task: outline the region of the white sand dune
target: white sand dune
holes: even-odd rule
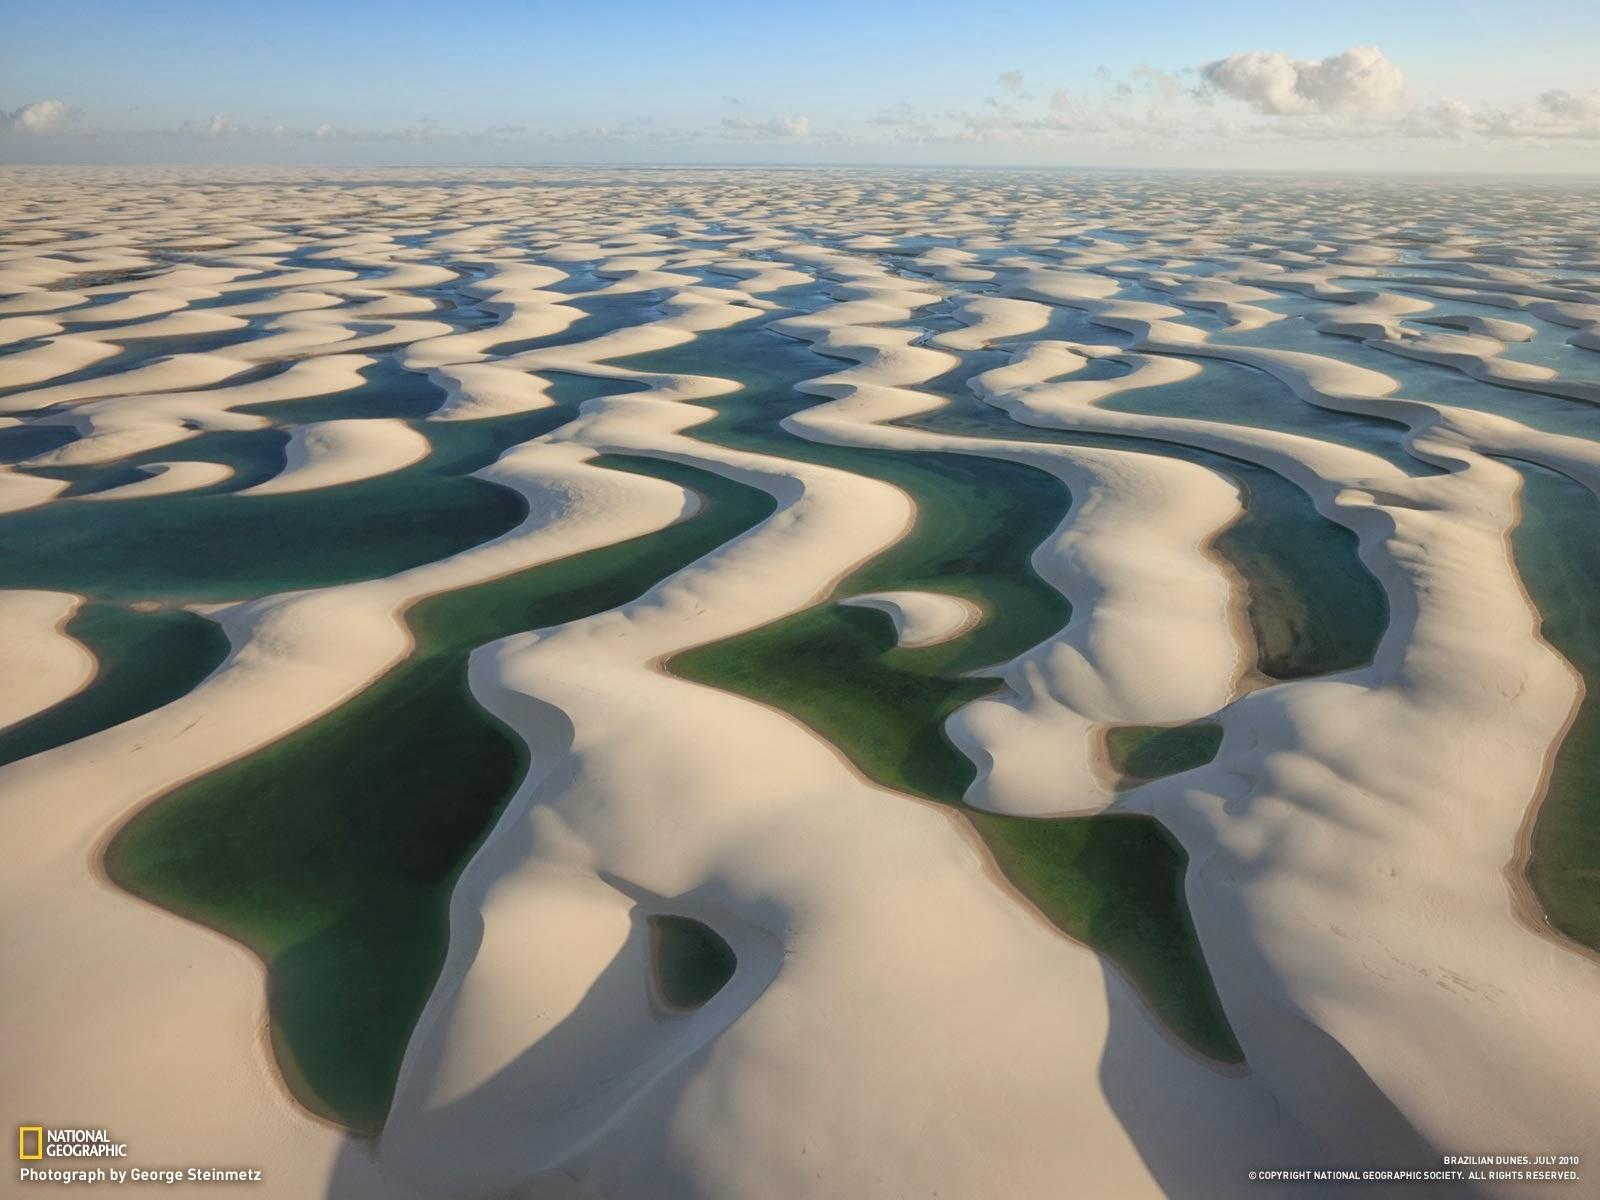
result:
[[[65,331],[63,326],[55,321],[35,316],[0,317],[0,345],[10,345],[52,337]]]
[[[1043,328],[1049,316],[1049,307],[1034,302],[989,296],[981,296],[964,300],[955,315],[966,324],[962,330],[942,332],[929,339],[931,345],[953,350],[979,349],[996,338],[1021,336]]]
[[[233,469],[225,464],[209,462],[176,461],[144,463],[138,469],[146,474],[146,478],[84,494],[81,499],[96,501],[137,499],[172,494],[209,487],[232,477]]]
[[[785,320],[776,327],[822,335],[813,344],[821,352],[859,360],[861,365],[808,380],[802,389],[839,399],[789,418],[786,424],[809,437],[846,444],[977,453],[1028,463],[1061,477],[1079,500],[1067,522],[1034,556],[1033,567],[1074,602],[1075,619],[1060,636],[1006,667],[1007,694],[969,705],[953,720],[949,734],[980,766],[967,802],[1000,811],[1034,814],[1084,810],[1108,800],[1095,766],[1095,724],[1177,721],[1208,713],[1224,704],[1245,665],[1229,613],[1230,584],[1201,548],[1239,514],[1237,493],[1211,473],[1174,460],[1081,448],[936,435],[883,424],[939,405],[938,399],[900,386],[933,379],[947,368],[942,355],[908,346],[911,331],[830,322],[829,317],[875,315],[840,303],[803,322]],[[1166,378],[1185,378],[1195,368],[1180,362]],[[1151,371],[1162,372],[1167,360],[1151,359]],[[1142,537],[1130,543],[1128,529],[1139,528]]]
[[[441,420],[474,419],[502,416],[552,407],[555,403],[548,395],[549,381],[539,376],[489,363],[462,363],[435,367],[429,371],[430,377],[444,388],[447,400],[430,417]]]
[[[0,515],[38,506],[49,501],[68,487],[68,482],[43,476],[20,473],[7,466],[0,466]]]
[[[569,435],[610,450],[667,452],[766,486],[784,503],[779,514],[619,611],[506,641],[474,657],[474,691],[527,738],[540,765],[456,892],[451,955],[408,1057],[381,1154],[388,1167],[452,1196],[506,1187],[556,1171],[577,1172],[615,1195],[690,1195],[688,1178],[643,1171],[638,1155],[671,1106],[687,1127],[696,1165],[729,1194],[747,1194],[802,1166],[768,1131],[823,1156],[845,1192],[867,1187],[880,1166],[822,1101],[837,1082],[817,1075],[776,1085],[819,1045],[853,1064],[852,1087],[869,1091],[884,1137],[934,1136],[927,1111],[893,1113],[892,1095],[939,1094],[982,1064],[1043,1088],[1035,1103],[1060,1117],[1062,1102],[1096,1149],[1092,1158],[1057,1140],[1043,1144],[1002,1114],[948,1107],[949,1137],[975,1120],[1013,1167],[1009,1180],[1032,1191],[1063,1170],[1084,1171],[1091,1184],[1154,1191],[1101,1099],[1045,1100],[1046,1076],[1082,1077],[1097,1059],[1110,1006],[1146,1021],[1127,987],[1029,915],[988,878],[967,839],[945,814],[866,785],[805,730],[782,716],[653,671],[656,657],[757,624],[809,602],[816,586],[900,530],[886,487],[875,504],[862,478],[661,437],[700,418],[673,400],[716,384],[671,376],[646,393],[605,399]],[[561,946],[593,929],[607,907],[620,931],[621,901],[596,888],[576,912],[567,902],[531,907],[553,881],[594,875],[672,904],[728,906],[718,925],[739,946],[745,921],[784,945],[783,967],[769,982],[766,952],[747,953],[730,987],[693,1021],[729,1023],[689,1080],[674,1084],[656,1054],[643,1054],[644,1077],[602,1074],[606,1089],[574,1091],[567,1074],[598,1032],[626,1019],[610,996],[631,958],[547,960],[517,932],[532,924],[560,927]],[[950,944],[967,941],[1050,978],[1016,998],[1004,1030],[974,1038],[973,1015],[989,1003],[970,977],[956,987]],[[896,1178],[965,1191],[991,1185],[999,1157],[901,1163]],[[1174,1088],[1216,1099],[1236,1086],[1152,1032],[1143,1049],[1169,1065]],[[916,935],[901,942],[888,972],[861,970],[859,956],[889,952],[875,924],[915,910],[944,947],[935,953]],[[868,997],[890,979],[927,1003],[896,1004],[893,1019],[822,1031],[832,1012],[875,1009]],[[506,1133],[468,1168],[444,1147],[488,1121]],[[823,856],[836,866],[826,877],[764,869],[754,848],[791,857]],[[751,1087],[772,1093],[759,1112],[728,1108],[727,1095]],[[577,989],[596,999],[564,1019],[555,1038],[542,1012],[566,1012]],[[525,1136],[514,1113],[560,1113]],[[1273,1125],[1261,1098],[1239,1097],[1261,1128]],[[676,783],[665,794],[638,784],[665,771]],[[1048,1054],[1051,1072],[1036,1075],[1021,1064]],[[1082,1023],[1063,1027],[1057,1003],[1069,1004]],[[758,877],[760,900],[739,902]],[[715,1125],[719,1150],[700,1140]],[[936,1043],[948,1054],[910,1053]],[[754,770],[767,785],[744,787]]]
[[[395,419],[341,419],[292,427],[283,470],[269,479],[242,490],[241,495],[278,495],[331,487],[398,471],[426,457],[432,448],[427,439],[403,421]]]
[[[0,675],[8,683],[0,697],[0,728],[8,727],[51,707],[82,689],[93,677],[98,667],[91,652],[62,629],[83,603],[80,596],[54,592],[10,590],[0,592]]]
[[[848,172],[557,170],[0,172],[0,387],[6,439],[69,423],[78,439],[0,469],[0,513],[53,504],[94,517],[38,468],[103,465],[215,431],[290,430],[286,470],[241,494],[320,494],[417,463],[429,441],[392,417],[294,425],[295,400],[353,389],[382,353],[445,389],[435,420],[488,421],[547,408],[558,371],[616,383],[566,423],[478,472],[527,498],[526,520],[490,543],[384,578],[216,607],[232,651],[189,695],[121,725],[0,768],[11,841],[2,884],[0,1017],[11,1039],[0,1082],[45,1123],[108,1125],[147,1162],[208,1156],[267,1168],[266,1195],[719,1197],[1244,1195],[1258,1166],[1438,1166],[1442,1153],[1592,1152],[1600,1083],[1600,965],[1541,925],[1520,874],[1529,816],[1582,687],[1547,643],[1507,548],[1521,478],[1503,456],[1553,468],[1600,496],[1593,373],[1580,366],[1600,344],[1593,210],[1581,189],[1530,194],[1336,181]],[[530,771],[453,891],[446,962],[408,1048],[385,1134],[365,1143],[307,1116],[276,1077],[259,962],[230,941],[115,890],[98,865],[107,839],[146,802],[341,705],[411,652],[403,611],[417,599],[656,531],[699,512],[700,498],[666,481],[592,465],[602,453],[670,459],[767,492],[773,515],[615,609],[477,648],[471,692],[528,744]],[[1203,952],[1248,1066],[1224,1070],[1175,1040],[1116,966],[1046,923],[1005,881],[963,817],[871,782],[809,728],[776,709],[671,675],[671,657],[806,609],[911,529],[919,514],[898,486],[812,461],[819,444],[901,456],[980,455],[1053,475],[1072,496],[1031,567],[1073,607],[1067,625],[988,673],[999,689],[955,712],[944,732],[975,764],[969,804],[1009,814],[1148,813],[1161,819],[1189,856],[1185,890]],[[1261,687],[1239,582],[1214,549],[1249,497],[1185,446],[1277,471],[1352,534],[1387,598],[1390,622],[1370,666]],[[24,588],[0,592],[0,656],[11,668],[3,726],[91,685],[94,661],[63,629],[80,597]],[[767,387],[765,350],[814,351],[815,371],[783,404],[780,441],[718,441],[704,428],[737,386],[718,363],[646,374],[628,360],[714,335],[751,348],[725,365]],[[1140,388],[1184,392],[1212,359],[1270,376],[1275,403],[1346,420],[1331,434],[1112,410]],[[1218,758],[1186,773],[1114,792],[1098,763],[1105,726],[1204,719],[1225,727]],[[734,976],[703,1008],[672,1012],[654,994],[650,918],[702,920],[735,950]],[[909,651],[1012,617],[920,584],[847,598],[886,613]],[[111,502],[204,489],[228,469],[174,452],[144,479],[84,497]],[[942,426],[940,380],[962,366],[992,420]],[[567,331],[620,296],[644,315],[590,338]]]
[[[532,511],[518,529],[481,548],[383,580],[239,605],[219,614],[235,650],[206,682],[173,704],[77,743],[0,769],[10,819],[30,838],[30,864],[6,877],[7,903],[38,912],[25,929],[12,921],[3,929],[3,953],[17,973],[0,1004],[22,1050],[6,1067],[7,1090],[29,1095],[40,1120],[63,1122],[83,1100],[78,1077],[61,1071],[51,1032],[72,1028],[85,1061],[96,1064],[95,1103],[116,1114],[118,1135],[154,1161],[182,1161],[200,1145],[219,1160],[268,1163],[278,1194],[313,1195],[345,1150],[341,1133],[307,1117],[285,1093],[265,1044],[254,1036],[264,1020],[261,966],[235,944],[154,908],[132,902],[102,878],[96,861],[105,835],[147,800],[182,781],[276,738],[347,698],[406,654],[409,640],[395,613],[409,601],[660,527],[692,510],[693,500],[671,484],[586,466],[587,450],[531,444],[518,450],[486,474],[525,493]],[[363,1182],[342,1184],[340,1195],[404,1196],[404,1180],[377,1181],[368,1170]],[[194,982],[175,993],[169,982],[179,975]]]
[[[1218,840],[1188,888],[1199,921],[1213,903],[1229,915],[1215,926],[1206,914],[1203,933],[1225,923],[1252,978],[1268,961],[1277,977],[1292,981],[1344,958],[1340,987],[1320,988],[1312,1019],[1349,1050],[1423,1135],[1438,1142],[1516,1136],[1579,1140],[1588,1109],[1580,1095],[1594,1084],[1572,1080],[1554,1060],[1520,1079],[1560,1080],[1544,1097],[1496,1090],[1493,1080],[1505,1069],[1480,1055],[1458,1087],[1417,1086],[1428,1063],[1448,1057],[1447,1044],[1480,1044],[1515,1036],[1501,1030],[1498,997],[1545,1010],[1522,1028],[1518,1054],[1563,1055],[1540,1031],[1573,1021],[1577,999],[1600,983],[1593,965],[1576,956],[1553,952],[1529,932],[1508,902],[1503,868],[1542,770],[1543,756],[1573,703],[1570,682],[1531,633],[1485,642],[1472,632],[1490,611],[1506,630],[1531,630],[1502,548],[1513,474],[1473,455],[1470,468],[1437,479],[1408,481],[1403,502],[1386,508],[1385,547],[1429,546],[1426,556],[1394,550],[1371,555],[1373,524],[1356,526],[1389,595],[1396,622],[1374,667],[1338,683],[1310,682],[1272,689],[1230,709],[1223,722],[1253,768],[1233,758],[1220,761],[1182,794],[1195,813],[1177,826],[1193,852],[1201,824]],[[1422,837],[1419,822],[1451,849],[1424,852],[1436,875],[1407,854],[1408,870],[1378,868],[1369,891],[1349,879],[1331,894],[1311,883],[1319,868],[1294,872],[1297,900],[1266,885],[1239,887],[1241,871],[1259,880],[1260,857],[1236,860],[1241,848],[1271,838],[1264,824],[1292,813],[1298,844],[1327,871],[1335,862],[1370,861],[1372,852],[1338,844],[1342,830],[1371,846]],[[1291,1030],[1262,1011],[1272,1004],[1256,983],[1224,997],[1251,995],[1249,1028],[1280,1031],[1246,1052],[1256,1072],[1277,1073],[1309,1117],[1318,1112],[1306,1087],[1324,1065]],[[1249,356],[1185,343],[1184,349],[1259,364],[1318,402],[1334,404],[1392,391],[1333,361],[1312,364],[1302,355],[1255,351]],[[1463,822],[1461,784],[1433,793],[1439,805],[1430,818],[1419,813],[1412,790],[1380,834],[1375,799],[1427,764],[1463,762],[1472,738],[1472,792],[1498,807],[1500,826],[1489,832],[1484,811]],[[1325,778],[1294,770],[1293,729],[1322,729],[1350,754]],[[1401,1056],[1362,1052],[1363,1032],[1414,1020],[1428,1026]],[[1430,711],[1433,732],[1449,745],[1394,736],[1411,704]],[[1487,694],[1525,697],[1513,710],[1496,708],[1493,718],[1464,697]],[[1484,982],[1488,959],[1471,945],[1478,936],[1495,940],[1494,986]],[[1428,924],[1424,940],[1409,916],[1419,911],[1449,911],[1449,922]],[[1350,704],[1370,693],[1373,725],[1360,732]],[[1142,803],[1173,813],[1172,789],[1156,786]],[[1510,726],[1526,728],[1520,760],[1506,753]],[[1318,703],[1328,706],[1323,719],[1284,715]],[[1147,325],[1150,346],[1168,332],[1156,321]],[[1369,965],[1379,945],[1389,964],[1375,973]],[[1317,763],[1328,764],[1333,745],[1318,742]],[[1446,615],[1453,603],[1467,604],[1476,615]],[[1519,946],[1517,967],[1506,967],[1512,942]],[[1411,933],[1379,932],[1394,921]],[[1375,760],[1374,746],[1391,746],[1393,752]],[[1241,794],[1237,779],[1261,781]],[[1227,803],[1228,819],[1220,826],[1218,803]],[[1521,682],[1490,682],[1503,671]],[[1257,725],[1247,714],[1272,709]],[[1264,923],[1281,932],[1263,941]]]
[[[20,391],[0,399],[0,411],[17,412],[49,408],[112,397],[195,388],[219,383],[243,372],[247,366],[216,354],[182,354],[167,357],[114,374],[73,383],[64,383]],[[82,364],[68,359],[52,368],[51,376],[70,373]],[[111,346],[111,355],[98,355],[90,362],[116,354],[119,348]],[[54,346],[62,346],[68,339],[56,339]]]
[[[10,389],[27,387],[58,376],[83,369],[120,353],[119,347],[77,336],[48,337],[42,345],[9,353],[0,360],[0,388]],[[5,403],[11,396],[0,399],[0,411],[23,411],[13,404]]]
[[[839,603],[872,609],[885,613],[895,625],[898,645],[904,648],[915,648],[940,644],[960,635],[982,621],[982,611],[971,602],[959,597],[924,591],[892,590],[854,595]]]
[[[209,431],[267,428],[269,418],[234,413],[233,408],[320,396],[360,386],[363,381],[360,371],[375,361],[363,355],[334,355],[296,362],[269,378],[235,384],[213,384],[218,375],[210,355],[191,355],[166,361],[161,383],[190,390],[141,392],[84,400],[41,418],[41,423],[71,423],[82,436],[62,447],[33,457],[29,465],[71,466],[101,464],[181,442]],[[239,373],[228,363],[219,375],[223,382]]]

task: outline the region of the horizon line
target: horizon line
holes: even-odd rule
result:
[[[864,163],[843,161],[795,163],[742,160],[539,160],[523,162],[452,161],[433,163],[407,162],[281,162],[265,161],[209,162],[161,160],[126,162],[80,160],[44,162],[0,160],[0,168],[63,169],[100,168],[133,169],[226,169],[419,170],[638,169],[667,170],[768,170],[955,171],[988,172],[1015,171],[1126,174],[1246,175],[1275,176],[1429,178],[1448,177],[1530,179],[1600,179],[1600,169],[1536,170],[1413,167],[1407,168],[1365,167],[1348,168],[1005,163],[915,162]]]

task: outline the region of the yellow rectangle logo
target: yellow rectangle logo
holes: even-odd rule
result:
[[[42,1126],[20,1126],[19,1131],[19,1160],[26,1161],[42,1160],[43,1130]],[[29,1135],[33,1137],[33,1150],[30,1154],[28,1149]]]

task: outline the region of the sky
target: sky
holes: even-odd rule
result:
[[[1349,0],[1328,4],[1232,0],[1028,0],[792,0],[534,0],[423,4],[408,0],[0,0],[0,162],[409,164],[640,163],[914,164],[1588,173],[1600,171],[1600,0]]]

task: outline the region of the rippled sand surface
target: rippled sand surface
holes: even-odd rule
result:
[[[1583,1154],[1600,1119],[1600,714],[1591,685],[1600,673],[1600,218],[1583,184],[1110,174],[756,170],[232,171],[0,169],[0,662],[0,787],[7,813],[3,1087],[45,1124],[107,1126],[138,1163],[261,1166],[268,1196],[1219,1196],[1245,1192],[1249,1170],[1282,1165],[1438,1169],[1450,1153]],[[1488,1181],[1462,1194],[1524,1194]]]

